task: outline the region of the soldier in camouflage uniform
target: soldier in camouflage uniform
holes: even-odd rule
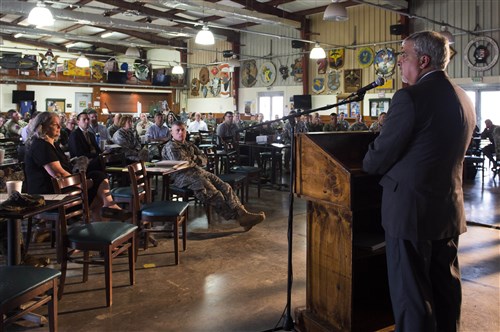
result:
[[[21,130],[25,125],[25,123],[20,121],[20,115],[17,111],[13,110],[9,110],[8,113],[9,120],[5,123],[5,134],[6,138],[13,138],[17,139],[21,137]]]
[[[341,130],[339,131],[348,131],[348,130],[350,126],[349,122],[343,117],[345,117],[345,113],[344,112],[340,112],[339,114],[339,118],[338,122],[340,126]]]
[[[195,197],[202,202],[212,205],[217,213],[226,219],[237,219],[242,227],[246,230],[248,230],[265,219],[265,213],[261,212],[257,214],[249,213],[241,203],[231,186],[221,180],[215,175],[201,168],[207,161],[207,157],[193,143],[186,141],[186,125],[181,121],[176,121],[172,126],[171,132],[172,136],[171,140],[164,145],[162,152],[162,158],[168,160],[188,161],[191,167],[179,171],[172,174],[171,177],[175,186],[193,190]]]

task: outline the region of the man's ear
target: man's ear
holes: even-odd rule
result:
[[[424,55],[419,58],[419,64],[422,69],[423,69],[429,66],[430,62],[430,57],[428,55]]]

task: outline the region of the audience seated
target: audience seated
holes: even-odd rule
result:
[[[128,161],[128,163],[132,161],[148,161],[149,157],[149,153],[147,149],[141,149],[141,143],[138,138],[132,124],[132,115],[123,115],[120,120],[119,125],[119,129],[114,133],[113,138],[113,142],[121,146],[121,150],[125,155],[125,156]]]
[[[330,122],[325,124],[323,127],[322,131],[327,132],[340,131],[342,130],[342,126],[341,125],[338,121],[338,117],[336,113],[331,113],[330,116]]]
[[[256,214],[248,212],[241,203],[238,197],[229,184],[225,183],[218,177],[202,168],[207,162],[207,158],[201,150],[192,143],[186,141],[186,125],[182,122],[177,120],[172,127],[172,139],[166,143],[162,151],[162,158],[168,160],[177,160],[188,161],[191,167],[186,168],[171,174],[174,186],[191,189],[197,199],[206,204],[210,204],[218,214],[227,219],[237,219],[242,227],[247,231],[265,219],[264,211]],[[231,114],[232,119],[232,112],[226,112]]]
[[[350,126],[348,130],[351,131],[359,131],[368,130],[368,128],[364,122],[362,120],[362,115],[358,113],[356,115],[356,121]]]
[[[378,121],[373,122],[370,127],[369,130],[373,132],[380,132],[380,131],[382,128],[383,124],[386,114],[385,112],[381,112],[378,117]]]
[[[350,126],[349,122],[346,120],[345,119],[345,114],[344,112],[340,112],[339,114],[338,121],[341,128],[341,131],[348,131],[348,130]]]
[[[485,123],[486,127],[485,128],[481,134],[481,138],[483,139],[487,139],[491,142],[490,143],[482,149],[484,155],[489,159],[491,163],[495,164],[495,161],[493,156],[495,152],[495,143],[493,135],[494,130],[498,127],[497,126],[493,124],[491,120],[486,118]]]
[[[89,160],[89,164],[86,170],[91,171],[95,170],[99,171],[103,171],[101,163],[99,159],[99,154],[102,152],[96,141],[96,137],[89,129],[89,115],[84,111],[77,115],[77,128],[69,135],[68,146],[71,158],[83,156],[87,157]]]
[[[73,167],[67,157],[61,149],[58,144],[54,144],[60,133],[60,123],[59,116],[53,112],[41,112],[34,120],[32,126],[33,130],[26,143],[25,164],[25,168],[27,191],[30,194],[47,194],[54,193],[52,178],[70,175]],[[109,194],[109,183],[104,173],[96,170],[90,171],[86,173],[87,178],[92,180],[92,184],[88,192],[90,207],[93,219],[95,221],[101,220],[101,213],[106,216],[116,213],[118,215],[122,212],[119,206],[116,205]]]
[[[317,112],[311,115],[310,116],[310,120],[308,126],[309,132],[319,132],[323,131],[323,124],[319,115]]]

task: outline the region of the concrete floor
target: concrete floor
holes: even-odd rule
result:
[[[126,258],[119,258],[114,265],[113,307],[105,308],[103,268],[93,268],[88,283],[80,283],[80,267],[73,268],[64,295],[59,305],[59,331],[253,331],[266,331],[282,325],[280,321],[286,302],[287,270],[287,238],[288,192],[264,189],[260,200],[256,199],[256,190],[252,189],[250,202],[247,206],[251,211],[264,210],[267,214],[267,221],[244,233],[237,225],[214,218],[216,223],[208,227],[202,207],[191,205],[187,251],[182,253],[180,266],[173,266],[173,244],[171,239],[161,239],[159,246],[145,251],[140,251],[136,273],[137,281],[135,286],[128,286]],[[467,214],[471,221],[485,223],[488,227],[472,225],[460,240],[460,259],[463,283],[463,308],[462,331],[495,332],[500,331],[500,219],[500,195],[499,184],[486,175],[483,190],[480,177],[474,182],[466,184]],[[305,304],[305,250],[306,246],[305,201],[295,198],[293,246],[293,273],[292,310]],[[8,330],[42,331],[47,328],[12,325]],[[44,244],[39,246],[40,254],[53,254]]]

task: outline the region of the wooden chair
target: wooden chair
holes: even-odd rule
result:
[[[114,258],[128,250],[129,279],[132,286],[135,282],[135,247],[137,226],[128,223],[118,222],[90,222],[87,192],[87,185],[84,172],[52,179],[55,193],[80,197],[76,201],[66,204],[59,209],[60,219],[60,225],[56,228],[60,233],[58,237],[58,258],[61,264],[61,279],[58,297],[62,297],[64,289],[68,261],[83,264],[83,283],[88,280],[89,264],[104,265],[105,271],[106,297],[106,306],[112,306],[112,266]],[[83,223],[68,227],[67,220],[77,218],[83,218]],[[89,251],[96,251],[103,255],[104,260],[100,259],[96,260],[91,259]],[[83,259],[73,256],[77,250],[83,252]]]
[[[146,237],[144,242],[146,249],[150,232],[164,232],[173,233],[174,240],[175,260],[175,264],[179,265],[179,227],[182,227],[182,234],[183,250],[186,250],[187,240],[187,229],[188,209],[189,203],[185,202],[161,201],[151,202],[151,198],[148,178],[144,162],[136,162],[129,165],[128,169],[131,181],[131,186],[133,194],[133,217],[141,232],[145,233]],[[173,224],[173,230],[151,228],[154,223],[168,223]]]
[[[46,268],[40,268],[29,266],[0,266],[0,331],[4,331],[6,326],[45,304],[48,304],[49,322],[49,331],[57,331],[58,293],[57,285],[58,277],[62,274],[57,270]],[[28,306],[21,310],[17,310],[22,305],[28,303]]]
[[[242,165],[239,164],[238,152],[232,143],[226,141],[225,146],[228,158],[228,165],[229,173],[244,174],[247,178],[246,192],[245,194],[247,201],[249,196],[248,194],[249,186],[248,184],[253,180],[257,185],[258,192],[258,196],[260,199],[261,183],[261,170],[259,167]]]
[[[240,194],[241,202],[244,203],[245,201],[246,186],[248,185],[247,177],[245,174],[229,173],[224,174],[219,174],[218,177],[223,181],[229,184],[235,192]],[[214,148],[208,148],[204,150],[207,157],[207,163],[206,170],[214,174],[216,174],[215,168],[217,163],[216,158],[216,153]]]

